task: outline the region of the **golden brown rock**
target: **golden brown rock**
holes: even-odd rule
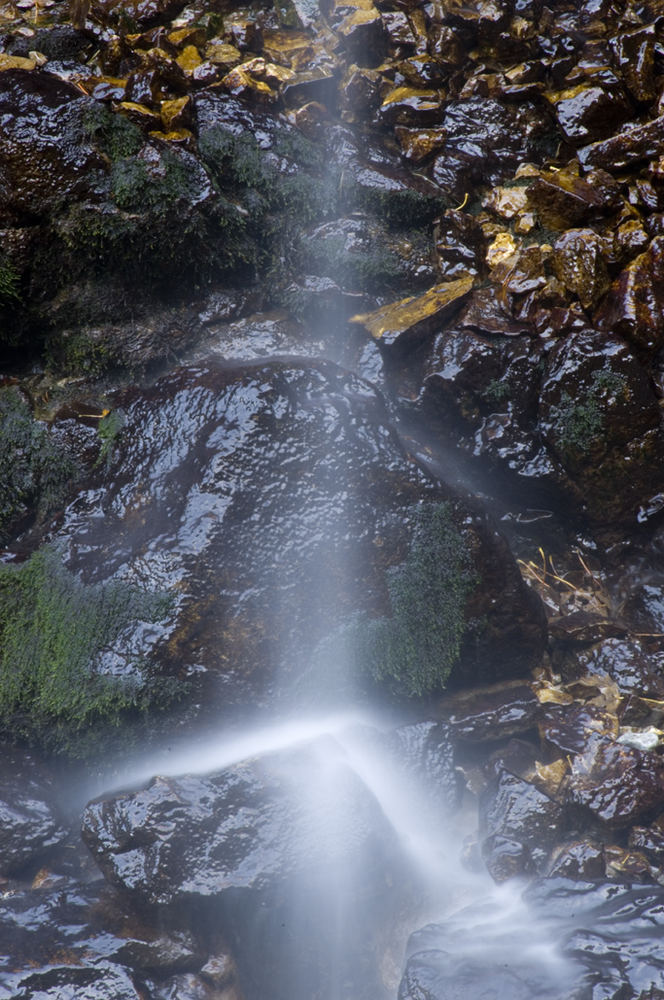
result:
[[[263,80],[258,78],[246,69],[246,64],[241,64],[230,71],[221,81],[223,87],[235,96],[246,98],[259,107],[268,107],[276,104],[279,99],[279,93]]]
[[[347,14],[335,28],[345,48],[360,65],[376,65],[383,58],[386,36],[383,20],[377,8],[372,5],[360,7]]]
[[[405,158],[414,163],[419,163],[444,146],[445,140],[445,132],[441,129],[423,129],[409,128],[398,125],[395,129],[395,135]]]
[[[435,286],[420,296],[407,298],[380,308],[370,313],[352,316],[351,321],[364,329],[386,349],[401,352],[408,350],[436,331],[463,303],[473,285],[473,279],[468,277],[450,282],[445,282]]]
[[[243,61],[239,49],[228,43],[216,41],[211,41],[206,47],[204,51],[205,59],[210,62],[221,67],[226,73]]]
[[[542,172],[527,188],[528,202],[546,228],[561,230],[604,214],[616,205],[616,192],[594,185],[581,178],[572,170]]]
[[[606,241],[591,229],[573,229],[566,232],[555,242],[552,261],[554,272],[558,278],[572,294],[576,295],[585,309],[589,309],[595,306],[608,288],[610,283],[605,259],[607,250]]]
[[[126,116],[129,120],[142,127],[144,126],[153,128],[157,126],[161,123],[160,116],[150,108],[142,104],[131,101],[123,101],[119,103],[118,107]]]
[[[390,90],[383,98],[379,114],[382,123],[415,127],[438,123],[441,118],[442,107],[441,96],[438,91],[429,89],[418,89],[402,86]]]
[[[190,76],[197,67],[201,64],[202,60],[201,56],[195,45],[188,44],[177,58],[177,63],[186,75]]]
[[[163,102],[160,109],[160,113],[165,132],[191,127],[192,115],[191,98],[189,96]]]

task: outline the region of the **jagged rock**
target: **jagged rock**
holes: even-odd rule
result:
[[[551,799],[532,784],[498,765],[495,779],[482,795],[480,801],[480,826],[482,858],[495,881],[500,882],[521,875],[544,872],[552,847],[559,841],[566,824],[565,810],[562,804]]]
[[[547,872],[548,877],[560,877],[589,882],[601,880],[605,874],[604,849],[602,843],[590,840],[578,840],[564,845],[559,851],[555,853],[551,864]]]
[[[608,676],[614,681],[623,694],[659,700],[664,700],[664,678],[661,673],[662,653],[653,656],[645,651],[638,640],[613,638],[609,638],[591,650],[581,653],[578,658],[579,665],[590,673]]]
[[[527,101],[520,105],[510,105],[493,99],[473,98],[449,102],[440,125],[447,135],[443,153],[435,159],[432,169],[432,177],[450,199],[459,201],[479,183],[495,184],[506,178],[524,160],[539,160],[538,149],[549,126]]]
[[[577,155],[582,164],[586,166],[599,167],[611,173],[618,173],[626,168],[644,161],[657,158],[664,152],[664,142],[663,133],[664,117],[659,117],[641,124],[633,124],[626,127],[621,133],[578,150]]]
[[[543,225],[548,228],[561,230],[602,216],[620,205],[619,193],[612,184],[610,178],[602,176],[603,171],[595,171],[586,179],[569,172],[558,171],[542,173],[531,182],[526,191],[529,204],[535,210]]]
[[[571,801],[588,809],[602,822],[611,828],[625,828],[650,813],[662,803],[662,790],[664,786],[664,761],[656,754],[638,750],[612,741],[599,734],[589,736],[586,750],[572,760],[568,790]]]
[[[591,77],[592,83],[585,82],[558,95],[553,100],[557,119],[567,140],[576,145],[582,145],[614,135],[618,127],[624,123],[630,114],[631,108],[620,88],[617,78],[609,69]]]
[[[650,243],[648,248],[627,266],[615,280],[595,316],[597,328],[615,333],[634,343],[636,348],[651,352],[657,350],[664,341],[664,300],[663,296],[664,246],[664,236],[659,236]]]
[[[116,397],[112,407],[123,415],[123,425],[107,453],[108,461],[72,519],[65,521],[58,535],[67,542],[72,567],[99,580],[119,572],[158,591],[176,589],[178,597],[164,623],[128,640],[117,656],[133,658],[135,641],[168,671],[184,671],[210,688],[204,700],[210,711],[225,711],[269,696],[298,677],[315,643],[360,609],[373,617],[387,609],[387,568],[406,559],[416,504],[446,497],[407,460],[394,438],[379,396],[366,384],[328,363],[292,364],[285,362],[184,369],[159,382],[147,393],[129,391]],[[476,673],[496,680],[496,662],[518,675],[538,657],[543,638],[543,623],[538,602],[524,584],[502,538],[480,517],[463,523],[464,514],[449,511],[477,581],[467,599],[468,621],[483,621],[483,636],[469,634],[461,652],[458,682],[467,684]],[[224,678],[223,691],[214,696],[213,675]]]
[[[552,263],[555,274],[570,292],[576,295],[584,308],[589,309],[595,306],[609,287],[609,278],[605,260],[606,254],[605,242],[592,229],[572,229],[564,233],[555,243]]]
[[[440,703],[439,709],[454,740],[473,744],[497,741],[524,734],[535,727],[540,711],[540,704],[531,686],[521,681],[513,681],[486,688],[477,688],[469,692],[463,692],[447,698]]]
[[[658,93],[655,76],[655,55],[657,39],[657,29],[655,24],[650,24],[619,36],[613,40],[612,47],[617,65],[622,73],[626,86],[635,100],[641,102],[649,102],[655,99]]]
[[[70,878],[55,876],[51,887],[18,890],[6,895],[0,913],[0,930],[5,947],[0,963],[0,997],[25,1000],[46,996],[54,998],[63,994],[90,997],[94,1000],[137,1000],[142,994],[140,984],[146,974],[165,976],[183,970],[200,968],[206,954],[187,930],[158,931],[126,912],[126,904],[121,904],[99,880],[83,886]]]

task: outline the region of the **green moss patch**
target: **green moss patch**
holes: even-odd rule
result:
[[[451,504],[426,504],[418,510],[410,551],[404,563],[390,572],[388,586],[391,616],[372,620],[361,616],[321,642],[315,650],[309,670],[302,679],[299,692],[307,699],[313,690],[318,698],[322,690],[326,697],[356,698],[368,677],[398,696],[420,697],[442,690],[459,659],[462,644],[468,625],[465,608],[477,582],[468,542],[455,524]]]
[[[138,663],[130,676],[112,676],[99,670],[100,657],[127,627],[138,621],[157,621],[165,615],[170,602],[162,595],[148,594],[121,582],[87,586],[63,566],[57,549],[45,546],[21,566],[0,566],[0,718],[8,732],[59,752],[75,753],[84,751],[86,737],[93,737],[93,727],[118,725],[127,712],[147,708],[157,700],[158,688],[143,677]]]
[[[450,504],[423,507],[419,512],[413,541],[408,557],[403,565],[392,571],[388,585],[392,617],[373,621],[367,626],[363,642],[369,669],[377,679],[410,696],[421,696],[443,688],[458,659],[466,626],[466,603],[476,581],[466,540],[454,523]]]
[[[593,373],[591,382],[587,390],[574,399],[566,391],[561,394],[556,427],[556,442],[562,453],[569,458],[582,457],[604,448],[607,403],[610,397],[624,391],[626,387],[626,378],[616,372],[606,371],[598,371]]]

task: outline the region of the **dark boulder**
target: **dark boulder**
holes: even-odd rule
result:
[[[57,535],[67,548],[69,564],[92,582],[119,575],[154,590],[174,593],[168,618],[116,645],[113,654],[127,661],[148,657],[165,672],[188,676],[205,685],[208,711],[224,711],[290,689],[318,641],[361,612],[371,618],[389,613],[389,570],[407,560],[418,504],[446,501],[446,495],[408,460],[389,425],[381,399],[368,384],[331,365],[276,362],[179,370],[146,391],[131,390],[116,397],[113,408],[118,417],[91,489],[81,495]],[[538,661],[545,627],[539,602],[523,582],[504,540],[486,519],[450,504],[446,529],[465,568],[467,600],[451,592],[427,595],[426,558],[420,568],[422,595],[412,594],[401,610],[408,617],[408,601],[441,600],[449,609],[432,605],[432,615],[446,614],[461,640],[456,683],[469,683],[476,675],[496,680],[496,663],[512,675],[522,673]]]
[[[334,738],[326,737],[301,746],[245,761],[219,773],[203,777],[155,778],[145,789],[90,803],[83,816],[83,837],[107,877],[138,903],[171,907],[179,923],[222,927],[233,943],[243,991],[246,997],[308,997],[314,988],[331,997],[336,983],[350,976],[362,996],[368,988],[364,975],[377,988],[366,961],[377,912],[390,913],[400,862],[397,840],[376,799],[350,767]],[[329,937],[335,919],[343,920],[344,950],[340,954]]]
[[[543,793],[534,785],[502,766],[498,766],[495,776],[480,799],[480,833],[483,838],[481,848],[483,858],[489,872],[498,883],[520,875],[540,874],[545,870],[551,850],[560,839],[566,820],[563,806]]]
[[[585,750],[572,760],[568,792],[571,801],[588,809],[599,820],[611,828],[623,828],[650,815],[664,806],[664,762],[658,754],[618,743],[602,735],[596,734],[589,737]]]
[[[577,498],[576,502],[591,519],[605,524],[646,520],[652,499],[664,490],[664,439],[658,402],[647,374],[624,343],[614,335],[586,333],[569,336],[550,352],[540,394],[539,419],[541,432],[553,457],[562,467]]]

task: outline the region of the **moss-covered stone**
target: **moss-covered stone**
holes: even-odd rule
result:
[[[54,442],[44,424],[35,420],[27,403],[19,390],[13,387],[0,388],[0,540],[7,537],[9,531],[25,519],[31,517],[44,518],[57,509],[67,495],[71,483],[79,471],[75,462],[62,447]]]
[[[604,430],[605,426],[606,401],[608,397],[625,391],[627,384],[625,377],[615,372],[607,371],[594,372],[587,391],[573,399],[567,392],[562,392],[559,407],[558,441],[562,455],[577,459],[605,450]]]
[[[443,689],[453,668],[457,664],[468,627],[467,602],[478,582],[469,545],[456,523],[450,503],[425,504],[417,513],[412,543],[406,560],[389,573],[388,587],[391,616],[371,620],[359,618],[319,644],[314,654],[310,674],[303,680],[302,691],[306,697],[309,684],[334,696],[348,697],[369,678],[399,696],[420,697]]]
[[[470,554],[463,536],[454,522],[449,503],[422,508],[419,514],[415,534],[408,558],[402,566],[393,571],[388,585],[393,617],[371,622],[365,638],[371,671],[376,678],[411,696],[421,696],[442,688],[458,659],[466,626],[466,601],[476,583]]]
[[[156,621],[164,616],[169,602],[163,595],[143,593],[124,583],[112,582],[102,585],[86,585],[63,566],[57,549],[44,547],[19,566],[0,566],[0,717],[8,732],[56,750],[75,753],[83,748],[85,738],[97,724],[119,724],[124,713],[152,705],[158,689],[146,681],[139,663],[128,677],[116,676],[100,669],[101,656],[129,625],[139,620]]]

